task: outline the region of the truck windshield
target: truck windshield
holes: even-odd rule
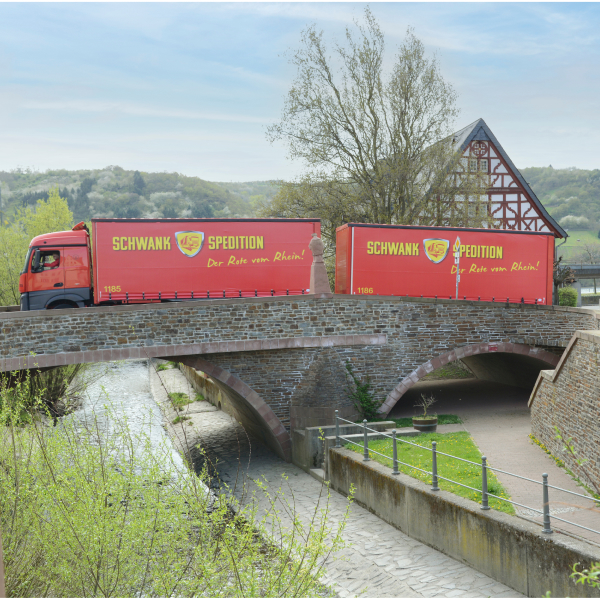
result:
[[[22,272],[21,270],[21,274],[26,273],[28,270],[29,265],[31,256],[34,249],[33,248],[29,248],[25,259],[25,263]]]

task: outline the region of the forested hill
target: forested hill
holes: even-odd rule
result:
[[[71,171],[65,170],[49,170],[45,172],[36,172],[29,169],[18,169],[10,171],[0,171],[0,181],[4,218],[9,220],[18,207],[35,205],[38,199],[47,199],[49,188],[58,186],[62,197],[67,199],[76,221],[99,217],[137,218],[142,217],[214,217],[221,218],[254,216],[257,203],[274,195],[277,189],[275,182],[217,183],[175,173],[149,173],[125,170],[117,166],[111,166],[104,169]]]
[[[600,227],[600,170],[584,170],[573,167],[565,169],[556,169],[550,167],[536,167],[521,169],[521,173],[551,215],[565,228],[578,230],[589,229],[597,231]]]

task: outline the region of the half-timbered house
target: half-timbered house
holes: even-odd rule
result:
[[[549,214],[482,118],[453,134],[453,141],[463,152],[462,167],[471,172],[479,171],[488,174],[490,186],[487,193],[487,202],[489,215],[497,228],[522,231],[543,232],[551,232],[558,238],[564,238],[568,235]]]

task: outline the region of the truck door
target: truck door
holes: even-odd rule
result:
[[[35,257],[35,252],[32,252],[29,267],[30,275],[28,283],[29,301],[30,310],[37,310],[44,309],[49,303],[62,300],[64,296],[65,273],[64,264],[64,251],[63,247],[49,248],[44,247],[40,252],[40,259],[38,268],[34,271]]]

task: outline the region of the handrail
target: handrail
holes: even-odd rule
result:
[[[425,450],[431,450],[425,446],[404,440],[396,437],[397,431],[393,429],[391,435],[368,427],[366,419],[360,424],[350,421],[339,416],[337,409],[335,415],[336,447],[341,447],[340,440],[363,449],[364,461],[370,460],[369,452],[392,461],[392,475],[399,475],[398,465],[402,465],[431,476],[432,486],[432,491],[439,491],[438,480],[443,480],[482,494],[482,510],[489,510],[488,496],[541,514],[543,518],[543,526],[542,533],[549,534],[553,533],[550,522],[549,493],[550,488],[599,503],[599,499],[548,484],[548,475],[544,472],[541,482],[536,480],[487,465],[487,458],[482,455],[482,462],[478,463],[437,450],[437,443],[432,441],[432,470],[430,471],[399,461],[397,457],[397,441]],[[487,484],[487,475],[488,471],[506,474],[542,486],[542,510],[533,508],[512,500],[498,496],[489,492]],[[482,467],[482,487],[478,489],[439,475],[437,467],[437,455]],[[393,456],[391,457],[374,450],[368,446],[368,431],[375,433],[384,438],[391,439],[393,448]],[[340,420],[362,429],[363,437],[362,443],[342,437],[340,433]],[[553,515],[552,518],[599,535],[598,531]]]

